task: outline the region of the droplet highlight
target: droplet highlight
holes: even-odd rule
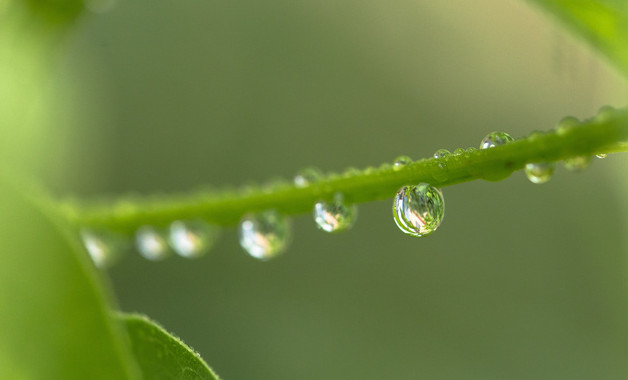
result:
[[[525,169],[525,173],[529,181],[535,184],[542,184],[548,182],[552,178],[555,168],[555,164],[542,162],[543,163],[530,163],[526,164]]]
[[[243,218],[239,225],[239,242],[243,249],[250,255],[255,258],[265,261],[273,258],[283,253],[288,244],[290,229],[289,222],[287,218],[273,210],[269,210],[261,213],[248,215]]]
[[[121,255],[120,239],[115,237],[111,233],[94,231],[90,229],[82,229],[80,232],[80,237],[84,246],[96,267],[102,269],[110,267],[118,260]]]
[[[171,251],[168,244],[166,231],[150,226],[142,226],[137,230],[135,239],[136,243],[136,247],[141,256],[152,261],[160,261],[168,257],[171,253]]]
[[[439,149],[434,153],[433,157],[437,159],[445,157],[450,155],[451,153],[446,149]]]
[[[295,186],[301,188],[309,186],[316,182],[320,181],[323,176],[322,172],[317,168],[311,167],[301,169],[293,179]]]
[[[201,220],[190,220],[186,221],[176,221],[171,224],[169,230],[169,241],[172,248],[178,255],[190,259],[198,258],[207,254],[216,242],[218,235],[218,229]]]
[[[607,157],[607,154],[605,153],[599,153],[601,154],[596,154],[595,156],[600,159],[603,159]]]
[[[480,149],[486,149],[495,147],[503,145],[508,143],[514,141],[514,138],[509,134],[505,132],[492,132],[485,136],[480,145]]]
[[[401,169],[412,162],[412,160],[409,156],[405,155],[403,155],[396,158],[393,164],[393,170],[397,171]]]
[[[445,207],[444,199],[441,190],[426,183],[421,183],[415,186],[406,186],[401,188],[397,193],[393,202],[393,216],[395,222],[402,232],[415,237],[421,237],[429,234],[435,231],[439,226],[443,220]]]
[[[332,203],[322,202],[317,202],[314,207],[314,219],[319,229],[331,233],[336,233],[348,230],[354,225],[357,215],[357,205],[348,205],[345,203],[341,194],[336,194]]]

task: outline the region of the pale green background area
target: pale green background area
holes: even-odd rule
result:
[[[59,75],[77,85],[66,102],[81,109],[75,131],[61,147],[57,163],[69,176],[49,175],[53,189],[81,194],[174,192],[209,184],[222,185],[292,176],[300,167],[314,165],[326,170],[377,165],[404,153],[416,158],[429,156],[437,149],[476,146],[486,132],[505,129],[518,138],[536,129],[550,129],[565,115],[589,117],[603,104],[624,105],[626,83],[540,13],[520,1],[251,1],[229,2],[122,1],[112,12],[86,17],[78,27]],[[294,219],[294,243],[284,257],[264,264],[247,257],[237,245],[235,230],[227,230],[211,255],[194,262],[176,258],[155,265],[132,254],[109,271],[122,309],[149,314],[197,350],[224,379],[540,379],[625,379],[628,375],[628,310],[626,280],[627,224],[624,180],[628,158],[615,155],[576,175],[559,168],[553,181],[543,186],[529,184],[520,172],[500,183],[476,182],[445,188],[446,217],[439,231],[423,240],[404,236],[393,223],[389,201],[362,205],[355,229],[333,237],[316,230],[309,215]]]

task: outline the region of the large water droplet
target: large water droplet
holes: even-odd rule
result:
[[[288,244],[290,228],[287,218],[279,214],[273,210],[269,210],[257,214],[245,216],[240,223],[239,228],[239,241],[241,246],[252,256],[261,260],[268,260],[275,257],[283,252]]]
[[[176,221],[171,224],[169,238],[170,244],[176,253],[181,256],[187,258],[197,258],[206,254],[214,244],[217,238],[218,230],[201,220],[190,220],[186,221]]]
[[[341,194],[336,194],[332,203],[321,202],[317,202],[314,207],[314,219],[319,229],[332,233],[342,232],[351,228],[355,221],[357,214],[357,205],[346,205]]]
[[[545,183],[549,181],[554,173],[555,165],[554,163],[530,163],[526,164],[525,169],[525,173],[527,177],[532,183],[539,184]]]
[[[408,156],[407,155],[403,155],[396,158],[393,164],[393,170],[397,171],[404,167],[408,164],[412,163],[412,159]]]
[[[141,256],[152,261],[159,261],[164,259],[170,255],[171,253],[166,236],[166,232],[167,231],[150,226],[141,226],[136,233],[136,246]]]
[[[112,233],[91,231],[90,229],[82,229],[80,232],[81,239],[85,247],[96,267],[101,268],[107,268],[114,264],[118,260],[121,255],[122,249],[119,237],[114,236]]]
[[[493,148],[493,147],[502,145],[515,140],[512,136],[505,132],[492,132],[485,136],[480,145],[480,149],[484,149]]]
[[[398,191],[394,199],[393,206],[393,216],[396,224],[406,234],[417,237],[425,236],[435,231],[439,226],[443,219],[445,206],[443,196],[440,190],[426,183],[421,183],[415,186],[405,186]]]
[[[565,168],[571,171],[581,171],[587,168],[589,165],[591,158],[590,156],[577,156],[564,160],[564,164]]]
[[[323,175],[321,171],[317,168],[312,167],[308,167],[303,169],[298,172],[293,181],[296,187],[300,187],[301,188],[309,186],[314,183],[320,181]]]

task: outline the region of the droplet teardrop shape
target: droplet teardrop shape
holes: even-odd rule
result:
[[[147,225],[139,228],[136,233],[135,239],[136,243],[136,247],[141,256],[152,261],[160,261],[168,257],[172,253],[168,244],[166,229],[160,229]]]
[[[393,215],[396,225],[406,234],[417,237],[421,237],[429,234],[435,231],[439,226],[443,220],[445,207],[444,200],[442,193],[439,189],[426,183],[420,183],[415,186],[406,186],[401,188],[397,193],[393,202]]]
[[[540,163],[530,163],[526,164],[525,169],[525,173],[529,181],[536,184],[542,184],[548,182],[552,178],[555,168],[555,163],[548,163],[542,162]]]
[[[485,136],[480,145],[480,149],[487,149],[506,144],[506,143],[514,141],[514,138],[509,134],[505,132],[492,132]]]
[[[180,256],[191,259],[203,256],[212,248],[218,236],[218,229],[201,220],[194,220],[180,221],[172,222],[169,229],[169,242],[174,251]]]
[[[270,210],[255,214],[246,215],[241,221],[239,225],[239,242],[243,249],[250,255],[255,258],[265,261],[273,258],[283,253],[288,243],[290,231],[290,226],[287,218],[273,210]]]
[[[336,233],[348,230],[354,225],[357,215],[357,205],[346,205],[341,194],[336,194],[332,203],[321,202],[317,202],[314,207],[314,219],[319,229],[331,233]]]

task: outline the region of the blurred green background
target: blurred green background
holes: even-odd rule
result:
[[[625,105],[626,81],[545,15],[521,1],[429,1],[425,0],[359,1],[122,1],[118,4],[91,1],[94,10],[110,10],[84,17],[69,42],[57,76],[70,84],[59,117],[75,128],[59,130],[60,153],[46,180],[57,193],[85,195],[187,191],[208,184],[220,186],[292,176],[301,167],[315,165],[327,171],[381,164],[403,153],[415,158],[430,156],[436,149],[476,146],[486,133],[503,129],[518,138],[536,129],[550,129],[564,116],[590,117],[604,104]],[[628,375],[628,318],[626,256],[628,252],[627,156],[613,155],[576,175],[559,168],[551,183],[533,186],[520,172],[500,183],[476,182],[445,188],[446,217],[438,232],[424,239],[407,238],[393,223],[390,201],[362,205],[356,228],[345,234],[328,236],[316,229],[309,214],[294,219],[294,243],[284,257],[263,264],[247,256],[238,245],[235,230],[227,230],[211,254],[197,261],[174,258],[155,264],[132,254],[108,271],[121,309],[146,313],[200,352],[224,379],[593,379],[625,379]]]

